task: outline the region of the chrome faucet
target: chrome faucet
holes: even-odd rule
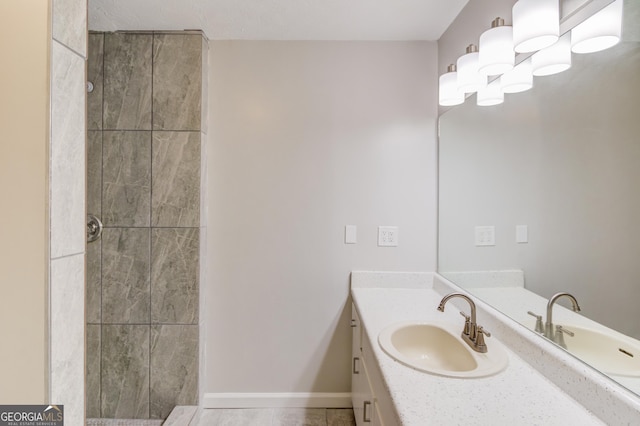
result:
[[[572,304],[573,311],[578,312],[581,310],[579,305],[575,297],[570,294],[565,292],[561,292],[554,295],[549,299],[547,306],[545,327],[544,336],[549,339],[555,341],[555,332],[553,323],[552,318],[553,311],[553,307],[557,300],[562,297],[566,297],[569,298]]]
[[[484,335],[491,337],[490,333],[484,330],[482,326],[478,326],[476,320],[476,306],[472,299],[461,293],[450,293],[443,298],[437,308],[437,311],[444,312],[445,305],[451,298],[458,297],[464,299],[470,304],[470,315],[467,315],[462,312],[459,313],[465,318],[465,325],[461,336],[466,343],[474,350],[481,353],[487,353],[487,347],[484,340]]]

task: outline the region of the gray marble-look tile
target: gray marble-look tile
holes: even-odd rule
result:
[[[86,330],[86,371],[85,375],[86,411],[87,418],[95,418],[100,417],[100,365],[101,347],[100,343],[101,337],[101,325],[88,324]]]
[[[327,426],[325,408],[279,408],[274,410],[273,418],[271,424],[274,426]]]
[[[153,136],[152,186],[152,226],[175,226],[196,227],[200,225],[200,171],[201,161],[200,132],[162,132],[154,131]]]
[[[68,46],[80,54],[86,57],[87,33],[87,0],[55,0],[53,3],[52,19],[53,23],[52,34],[54,39]]]
[[[356,422],[354,416],[353,410],[351,408],[343,409],[332,409],[330,408],[326,410],[327,422],[327,426],[356,426]]]
[[[152,239],[151,250],[152,254],[151,273],[151,315],[152,323],[186,324],[198,324],[199,284],[199,228],[153,228],[152,233]]]
[[[176,405],[197,405],[198,361],[198,339],[199,331],[197,325],[151,325],[150,381],[150,418],[163,418],[168,416]]]
[[[149,262],[150,230],[141,228],[105,228],[102,237],[102,317],[103,323],[149,323],[150,316],[150,287]]]
[[[152,50],[153,38],[152,34],[106,33],[104,43],[104,84],[103,123],[104,129],[123,130],[151,130],[152,56]]]
[[[165,426],[189,426],[191,420],[195,417],[199,407],[194,405],[190,406],[182,406],[175,406],[170,415],[163,424]]]
[[[150,325],[102,325],[102,350],[101,405],[101,417],[110,418],[149,418],[149,347]]]
[[[102,280],[101,265],[101,239],[87,244],[85,257],[86,263],[86,289],[85,314],[87,323],[97,324],[101,323],[101,284]]]
[[[97,130],[102,129],[102,123],[103,115],[102,111],[103,103],[103,67],[104,45],[104,33],[90,33],[89,37],[87,67],[87,80],[93,84],[93,91],[87,94],[87,127],[91,130]]]
[[[84,268],[85,264],[84,253],[57,259],[51,261],[50,290],[50,391],[50,399],[59,404],[65,405],[65,419],[68,424],[82,424],[84,417],[84,403],[85,369],[83,353],[85,349],[84,290]]]
[[[87,136],[87,164],[86,169],[87,179],[86,186],[87,184],[86,192],[87,214],[92,214],[101,218],[102,214],[101,204],[102,200],[102,131],[88,131]]]
[[[207,134],[208,132],[208,114],[209,108],[208,101],[209,97],[208,92],[208,85],[209,79],[208,75],[209,69],[209,65],[208,61],[209,57],[209,44],[207,39],[204,36],[202,39],[202,77],[201,114],[201,129],[202,133]]]
[[[153,73],[153,130],[180,130],[199,131],[201,118],[202,78],[202,47],[203,39],[201,35],[176,34],[156,34],[154,36]]]
[[[103,135],[103,172],[102,195],[102,220],[105,226],[149,226],[150,220],[151,176],[151,132],[143,131],[105,131]]]
[[[222,426],[233,426],[262,425],[266,426],[270,425],[273,417],[273,409],[203,409],[195,423],[196,426],[207,426],[211,425]]]
[[[84,252],[85,238],[85,89],[84,80],[85,66],[83,58],[55,41],[52,44],[51,107],[50,192],[50,216],[51,230],[50,241],[51,257],[55,258]]]

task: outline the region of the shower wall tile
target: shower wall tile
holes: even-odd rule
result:
[[[100,401],[100,382],[101,332],[101,326],[89,324],[86,329],[86,404],[86,418],[98,418],[101,416]]]
[[[209,57],[209,44],[207,39],[203,35],[202,42],[202,50],[201,54],[202,60],[202,69],[201,80],[202,84],[201,101],[201,131],[206,134],[208,131],[208,113],[209,109],[208,104],[208,73],[209,67],[208,63]]]
[[[154,34],[153,59],[153,130],[180,130],[199,131],[201,118],[202,78],[202,45],[203,39],[201,35],[173,34]]]
[[[149,228],[107,228],[103,230],[102,243],[102,323],[149,323],[150,293],[149,260],[150,232]]]
[[[84,400],[85,370],[83,353],[85,348],[84,303],[84,269],[85,257],[83,253],[75,255],[52,260],[50,264],[50,311],[51,315],[50,342],[50,398],[58,404],[65,405],[65,416],[69,419],[82,419],[84,414]]]
[[[176,405],[197,405],[198,347],[198,325],[151,325],[150,382],[150,418],[166,418]]]
[[[104,33],[92,33],[88,35],[89,43],[87,66],[87,80],[93,84],[94,88],[92,92],[87,94],[87,125],[89,130],[98,130],[102,129],[102,122],[103,114],[102,110],[103,96],[103,73]]]
[[[102,280],[101,273],[101,239],[87,244],[86,251],[86,299],[85,314],[87,323],[98,324],[101,322],[101,284]]]
[[[199,303],[198,293],[199,259],[199,228],[153,228],[152,233],[152,242],[151,315],[152,323],[187,324],[197,324]]]
[[[154,131],[153,136],[152,186],[152,226],[178,227],[196,227],[200,225],[199,211],[200,201],[200,132],[162,132]]]
[[[104,86],[103,125],[105,129],[122,130],[151,130],[152,60],[152,50],[153,38],[152,34],[106,33],[104,41]]]
[[[52,44],[51,104],[50,193],[50,229],[51,259],[84,252],[85,238],[85,86],[85,60],[59,43],[55,41]]]
[[[101,360],[102,366],[101,389],[101,417],[110,418],[148,418],[149,414],[149,347],[150,325],[102,325],[102,353]]]
[[[100,219],[102,215],[101,209],[102,185],[102,132],[98,131],[87,131],[87,191],[86,195],[87,201],[87,213],[97,215]]]
[[[103,136],[103,172],[102,195],[102,219],[105,226],[149,226],[150,216],[151,160],[151,132],[145,131],[104,131]]]
[[[82,56],[86,58],[87,46],[87,0],[53,0],[53,26],[52,31],[54,39],[68,46]]]

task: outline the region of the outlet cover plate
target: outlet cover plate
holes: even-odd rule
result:
[[[378,246],[383,247],[394,247],[398,246],[398,226],[378,226]]]

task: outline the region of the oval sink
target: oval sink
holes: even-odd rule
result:
[[[591,329],[569,325],[563,325],[563,328],[574,333],[573,337],[566,334],[564,337],[564,341],[567,347],[567,351],[575,355],[606,374],[635,377],[640,377],[640,345],[632,341],[599,331]]]
[[[453,326],[449,323],[408,321],[391,325],[382,330],[378,337],[379,345],[388,355],[405,365],[417,370],[442,376],[471,378],[476,377],[483,377],[495,374],[503,370],[508,365],[508,357],[503,347],[490,339],[487,339],[488,352],[483,354],[473,351],[462,339],[459,334],[461,325]]]

